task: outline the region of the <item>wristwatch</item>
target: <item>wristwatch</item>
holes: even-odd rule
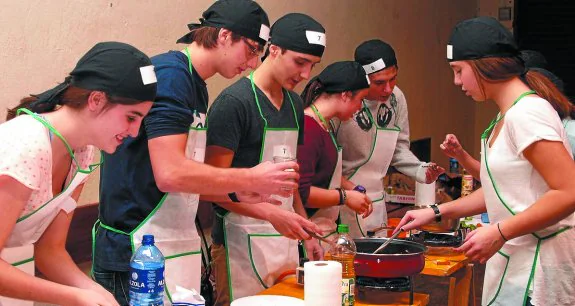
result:
[[[360,185],[356,185],[353,190],[356,191],[360,192],[364,194],[366,194],[366,188],[364,186]]]
[[[441,222],[442,216],[442,215],[439,209],[437,204],[433,204],[428,206],[429,208],[433,209],[433,210],[435,214],[435,221],[437,222]]]

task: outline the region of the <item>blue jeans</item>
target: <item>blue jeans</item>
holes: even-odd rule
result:
[[[130,273],[127,271],[122,272],[105,270],[94,266],[93,271],[93,279],[99,284],[111,293],[113,294],[116,300],[120,305],[125,306],[129,306],[129,285]]]

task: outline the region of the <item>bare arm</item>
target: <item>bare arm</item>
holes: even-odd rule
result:
[[[355,184],[346,178],[342,176],[342,178],[341,187],[347,190],[353,190],[356,186]]]
[[[183,192],[219,195],[237,191],[251,191],[261,193],[272,193],[281,190],[282,187],[293,188],[295,184],[292,180],[298,180],[297,173],[282,171],[291,168],[297,168],[297,164],[287,163],[279,164],[265,163],[249,169],[226,169],[218,168],[185,158],[185,152],[187,140],[186,134],[157,137],[148,141],[151,161],[155,179],[160,190],[164,192]]]
[[[65,248],[68,230],[74,213],[67,214],[62,210],[53,221],[35,245],[35,259],[36,267],[50,280],[60,284],[95,291],[105,298],[110,305],[115,305],[117,304],[112,294],[95,282],[82,272],[74,262]],[[75,192],[79,192],[78,188]]]
[[[118,304],[108,302],[100,295],[88,291],[59,284],[30,275],[22,271],[1,259],[0,260],[0,295],[19,299],[66,305],[87,305],[87,301],[91,300],[92,305],[116,305]],[[0,250],[3,249],[8,238],[11,234],[21,211],[31,195],[32,190],[23,185],[13,178],[6,176],[0,176],[0,213]]]
[[[459,218],[467,216],[470,216],[486,212],[486,208],[483,191],[481,188],[467,196],[447,203],[442,204],[438,207],[443,218]],[[411,210],[407,212],[395,229],[403,228],[405,230],[415,229],[423,225],[433,222],[435,218],[435,212],[430,208],[423,208],[425,209]]]
[[[458,163],[462,165],[476,180],[480,180],[480,162],[472,157],[462,146],[454,134],[448,134],[443,142],[440,147],[444,154],[450,157],[457,159]]]

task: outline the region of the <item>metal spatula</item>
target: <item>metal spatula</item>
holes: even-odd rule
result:
[[[385,242],[372,253],[372,254],[376,254],[380,252],[385,248],[391,243],[393,239],[397,238],[398,235],[402,232],[403,232],[403,229],[399,228],[401,229],[399,230],[394,234]]]

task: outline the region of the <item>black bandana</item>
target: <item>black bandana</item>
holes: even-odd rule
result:
[[[397,65],[397,61],[394,49],[387,43],[377,39],[364,42],[357,47],[354,54],[355,60],[362,65],[367,74],[371,74],[383,70],[383,69]]]
[[[491,17],[478,17],[463,21],[456,25],[452,33],[447,46],[447,57],[448,61],[472,60],[477,59],[493,57],[518,57],[520,52],[511,32],[495,19]]]
[[[326,39],[325,30],[322,25],[312,18],[304,14],[296,13],[290,13],[277,20],[272,26],[270,43],[286,49],[297,52],[322,57],[326,43]]]
[[[249,0],[218,0],[213,4],[202,14],[203,18],[200,18],[200,23],[192,23],[187,25],[190,31],[194,30],[203,26],[209,26],[217,28],[225,28],[244,37],[254,40],[262,45],[266,44],[269,38],[270,29],[270,25],[268,17],[265,11],[255,1]],[[193,33],[190,32],[179,39],[176,43],[193,43]]]
[[[324,92],[331,93],[336,93],[348,91],[352,91],[369,88],[369,80],[365,72],[359,63],[352,61],[342,61],[333,63],[328,66],[316,77],[322,85]],[[314,81],[313,78],[310,83]]]
[[[39,99],[33,103],[40,112],[54,109],[60,95],[70,86],[91,90],[103,91],[110,95],[142,101],[154,101],[156,94],[156,76],[150,59],[141,51],[130,45],[118,42],[103,42],[97,44],[84,55],[78,62],[76,66],[64,82],[49,90],[34,96]]]

